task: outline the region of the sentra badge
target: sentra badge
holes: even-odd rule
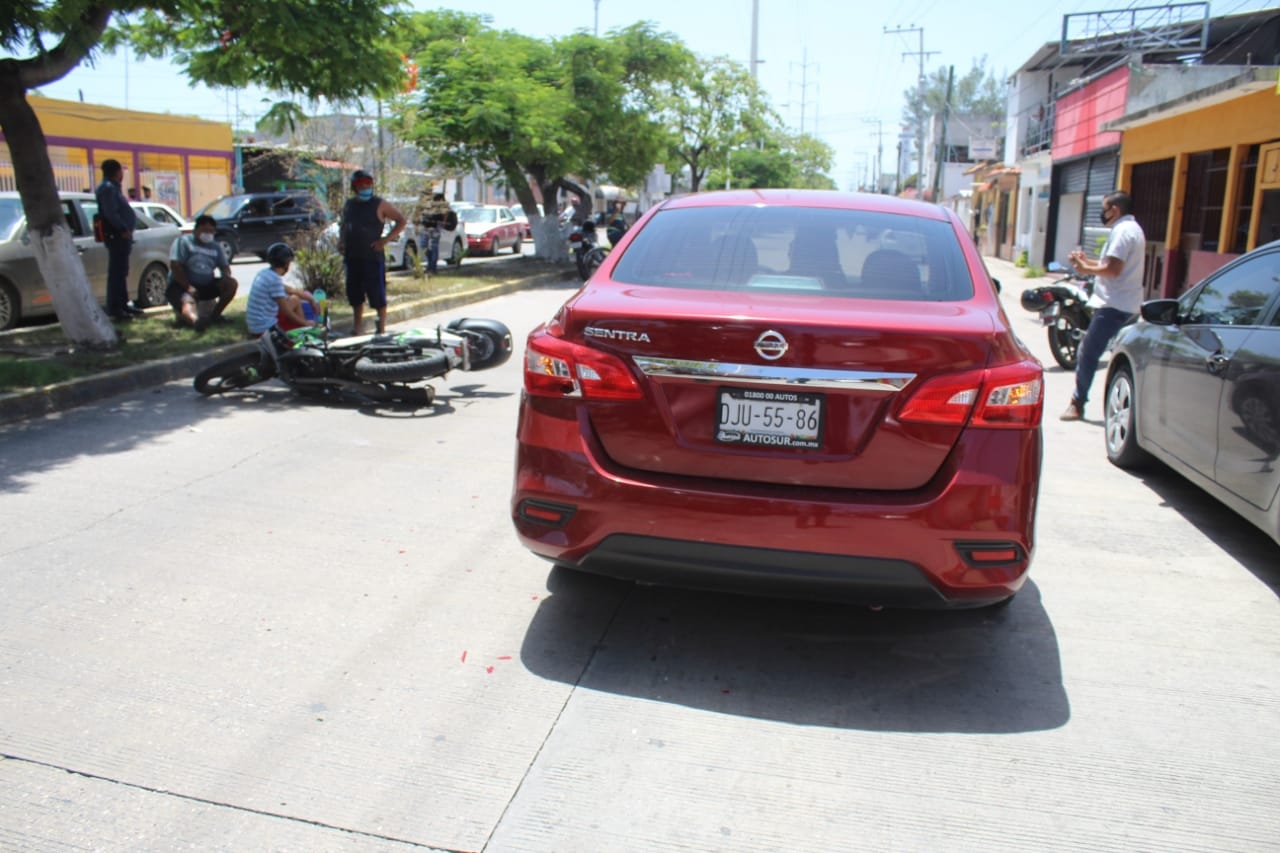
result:
[[[650,338],[646,333],[627,330],[601,328],[597,327],[586,327],[583,334],[587,337],[642,343],[651,343]]]

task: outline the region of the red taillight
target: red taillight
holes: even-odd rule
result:
[[[527,344],[524,383],[527,393],[536,396],[560,397],[580,395],[589,399],[606,400],[637,400],[642,398],[642,393],[634,375],[623,360],[615,356],[553,336],[542,330],[538,330],[529,336]]]
[[[575,232],[570,235],[569,240],[572,244],[573,243],[581,242],[583,238],[582,233]]]
[[[1040,424],[1043,408],[1043,373],[1039,363],[1028,361],[989,369],[939,376],[925,382],[904,401],[898,415],[898,420],[905,422],[948,425],[963,425],[967,422],[974,426],[993,428],[1031,428]]]

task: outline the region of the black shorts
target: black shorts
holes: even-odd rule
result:
[[[385,270],[385,261],[381,258],[351,258],[346,260],[346,293],[349,304],[353,306],[363,305],[367,301],[371,308],[379,309],[387,306]]]
[[[176,311],[180,311],[185,297],[197,301],[216,300],[221,298],[221,287],[217,279],[205,285],[195,285],[195,296],[189,296],[184,287],[171,277],[167,286],[165,296],[166,300]]]

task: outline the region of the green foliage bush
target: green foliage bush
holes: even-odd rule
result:
[[[322,288],[329,294],[340,293],[345,284],[345,269],[342,256],[338,254],[336,245],[332,245],[332,238],[323,227],[300,230],[290,241],[296,253],[293,267],[304,288],[312,292]]]

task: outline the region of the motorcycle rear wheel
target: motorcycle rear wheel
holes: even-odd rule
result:
[[[354,375],[361,380],[376,383],[401,383],[433,378],[445,374],[449,369],[448,357],[443,353],[433,353],[420,358],[401,361],[381,361],[366,357],[359,359],[354,366]]]
[[[583,260],[583,267],[585,271],[584,279],[589,279],[603,262],[607,256],[608,250],[602,247],[597,246],[588,251]]]
[[[263,367],[261,353],[254,352],[240,355],[215,364],[196,375],[193,382],[195,390],[204,395],[212,395],[243,388],[270,379],[273,371]]]
[[[1065,370],[1074,372],[1077,362],[1080,339],[1079,332],[1074,325],[1069,325],[1064,329],[1055,324],[1047,328],[1048,341],[1053,359]]]

